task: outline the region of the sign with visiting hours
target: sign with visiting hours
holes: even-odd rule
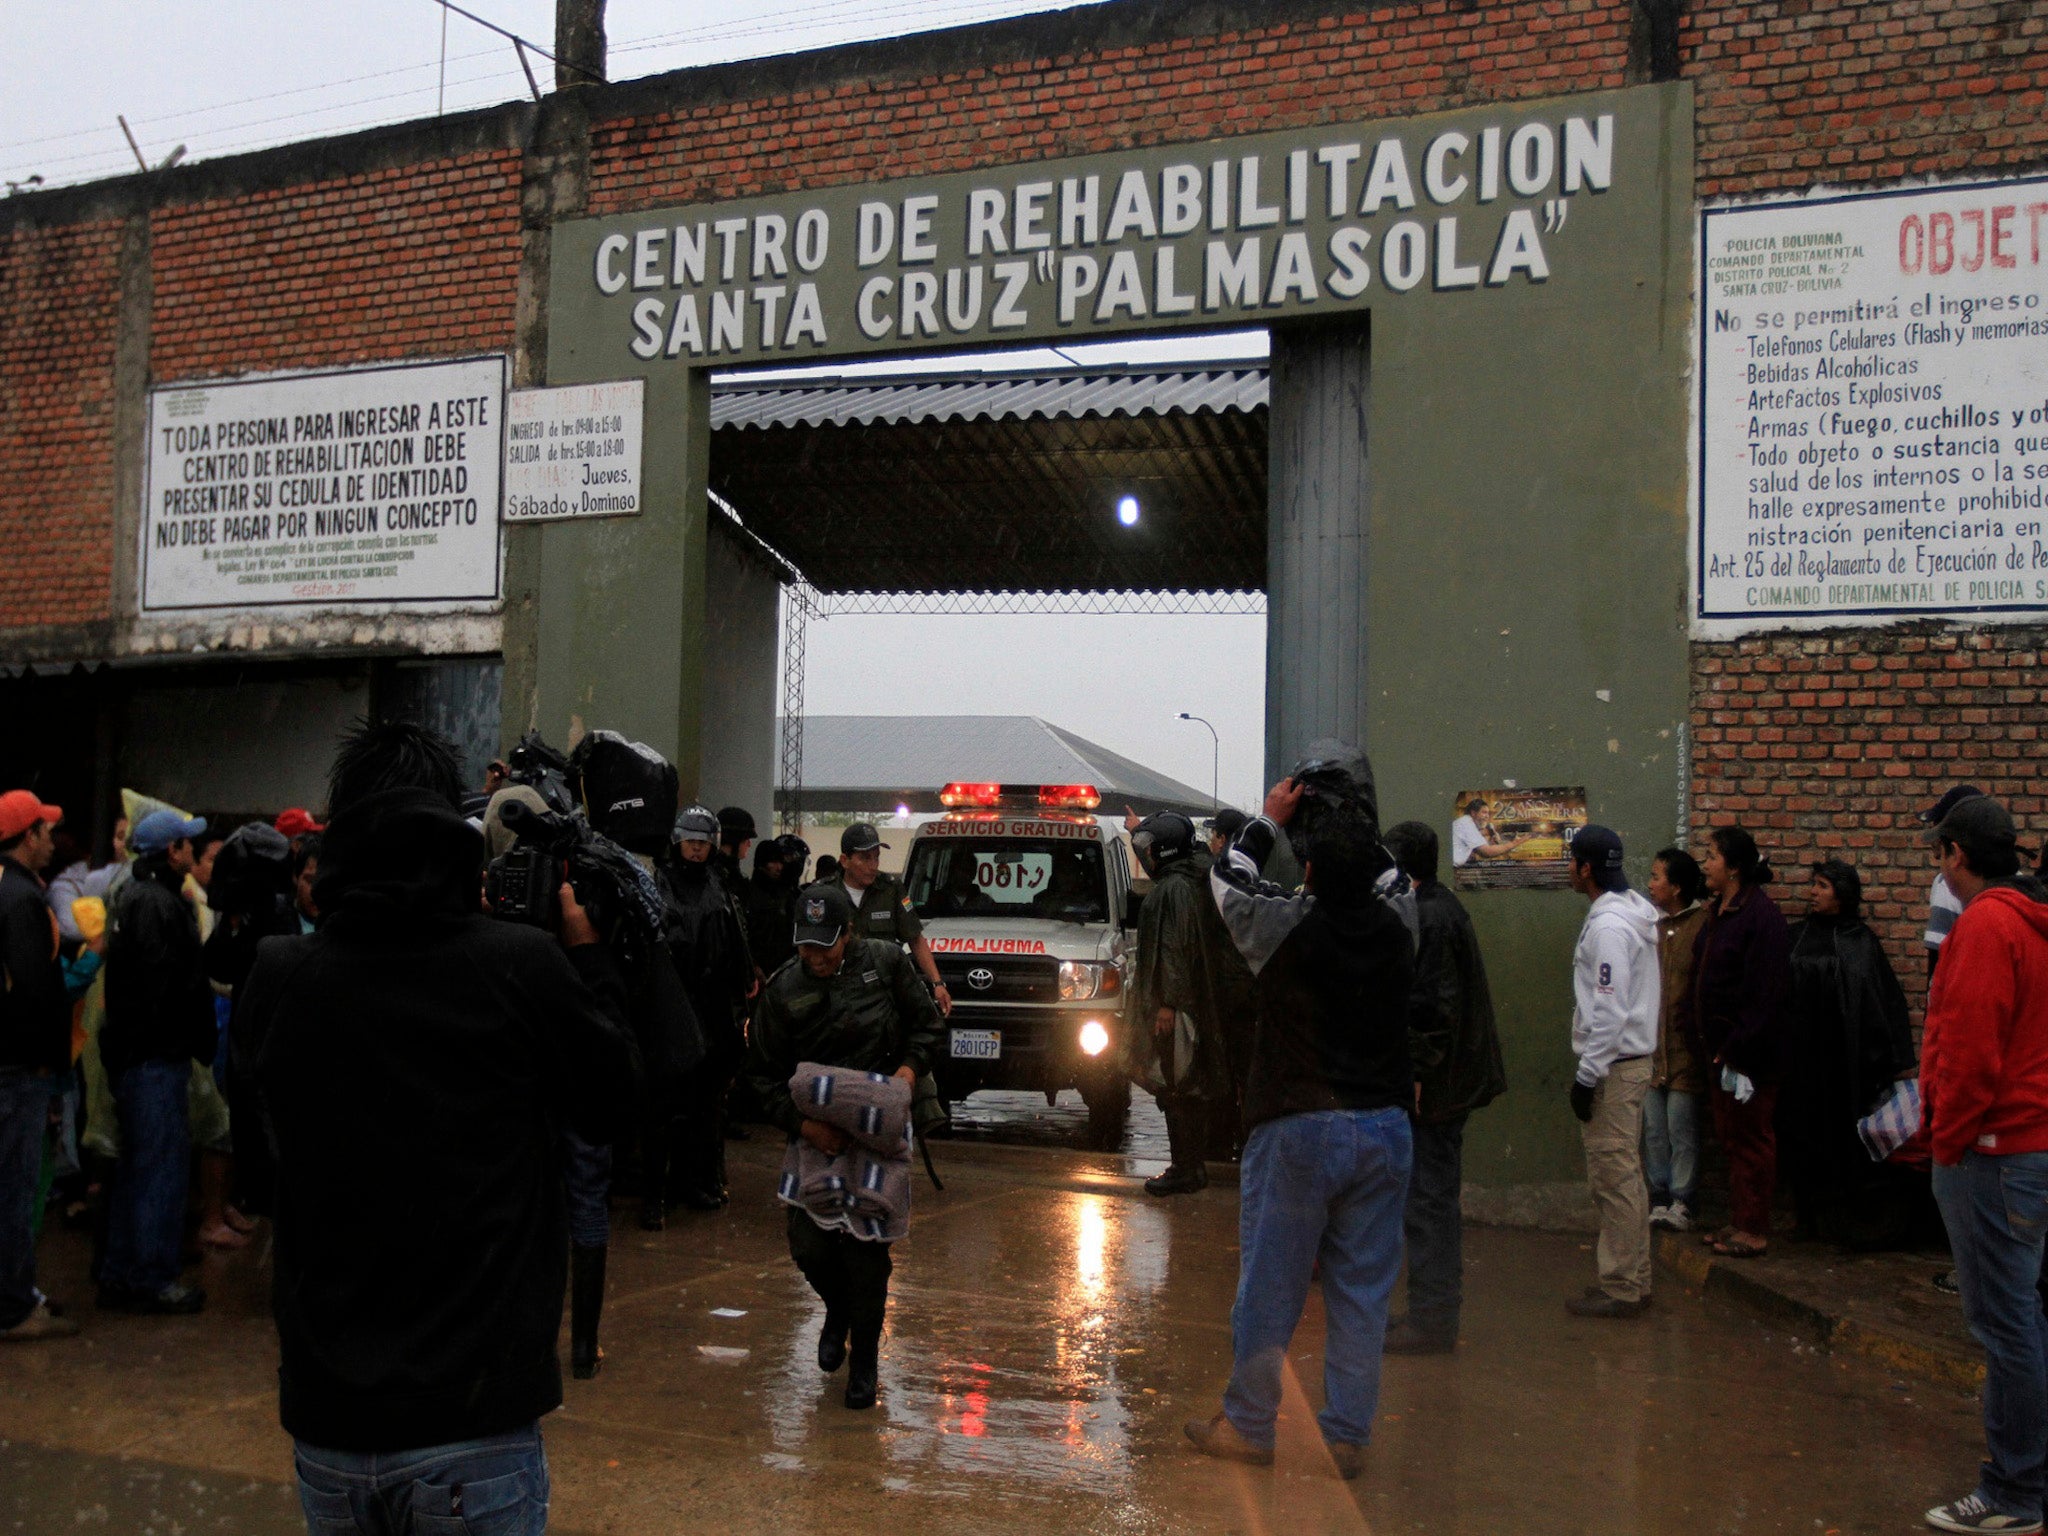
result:
[[[310,605],[466,604],[494,601],[499,595],[500,493],[506,366],[501,356],[458,361],[392,365],[159,389],[150,393],[146,488],[141,531],[141,611]]]
[[[1807,618],[2037,615],[2048,608],[2048,178],[1707,209],[1701,221],[1699,414],[1695,618],[1708,628],[1778,627]]]
[[[505,517],[508,522],[633,515],[642,511],[642,445],[644,380],[628,380],[515,391],[507,399]]]

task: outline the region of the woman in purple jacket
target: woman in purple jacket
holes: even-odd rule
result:
[[[1774,1119],[1783,1015],[1790,987],[1789,925],[1764,889],[1772,874],[1750,834],[1733,825],[1713,829],[1701,867],[1710,898],[1708,915],[1697,936],[1692,991],[1684,1011],[1698,1056],[1709,1063],[1709,1089],[1715,1128],[1729,1156],[1733,1223],[1707,1239],[1714,1252],[1735,1257],[1755,1257],[1767,1251],[1776,1175]]]

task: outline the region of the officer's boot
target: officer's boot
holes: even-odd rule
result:
[[[1205,1188],[1208,1182],[1203,1160],[1203,1136],[1206,1125],[1203,1102],[1199,1100],[1170,1100],[1161,1104],[1168,1131],[1170,1155],[1169,1167],[1165,1172],[1145,1181],[1146,1193],[1160,1197],[1197,1192]]]
[[[842,1306],[828,1300],[826,1312],[817,1345],[817,1360],[820,1370],[828,1374],[836,1372],[848,1357],[849,1325]]]
[[[844,1395],[845,1407],[855,1410],[865,1410],[875,1406],[878,1393],[879,1345],[882,1328],[880,1321],[855,1324],[851,1330],[848,1377]]]
[[[589,1246],[572,1246],[572,1291],[571,1296],[572,1374],[575,1379],[590,1379],[598,1373],[604,1355],[597,1341],[603,1302],[608,1249],[606,1245]]]
[[[873,1407],[877,1399],[879,1343],[886,1314],[887,1280],[885,1271],[877,1283],[869,1277],[851,1277],[846,1296],[848,1321],[850,1328],[849,1372],[844,1397],[845,1406],[859,1411]]]

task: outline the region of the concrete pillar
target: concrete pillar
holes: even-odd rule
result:
[[[700,751],[699,798],[714,808],[735,804],[751,811],[759,827],[772,833],[777,756],[776,726],[781,585],[769,563],[732,532],[721,514],[711,516],[707,554],[703,712],[704,728]]]
[[[571,520],[508,530],[508,539],[533,541],[534,603],[528,614],[507,613],[507,736],[536,724],[550,744],[566,751],[587,729],[610,728],[651,745],[677,764],[686,796],[696,792],[703,690],[709,381],[694,370],[673,369],[647,376],[645,400],[644,512],[638,516]],[[532,624],[533,690],[525,723],[515,717],[508,666],[521,649],[513,632],[516,617]],[[611,376],[590,347],[587,359],[557,335],[550,348],[549,383],[583,382]]]
[[[1266,780],[1270,784],[1296,762],[1307,743],[1325,736],[1365,745],[1367,706],[1366,562],[1369,483],[1366,439],[1370,370],[1369,320],[1272,333],[1269,447]]]
[[[604,80],[606,76],[605,0],[557,0],[555,42],[557,90],[571,89]]]

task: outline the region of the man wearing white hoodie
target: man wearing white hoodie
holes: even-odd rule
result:
[[[1579,1317],[1619,1319],[1638,1317],[1649,1303],[1651,1288],[1648,1200],[1641,1155],[1642,1110],[1652,1075],[1659,1015],[1660,977],[1656,937],[1657,908],[1627,885],[1620,837],[1607,828],[1589,824],[1570,840],[1571,887],[1593,901],[1575,948],[1573,1048],[1578,1059],[1570,1100],[1582,1125],[1589,1184],[1600,1222],[1597,1250],[1600,1283],[1566,1302],[1567,1311]]]

